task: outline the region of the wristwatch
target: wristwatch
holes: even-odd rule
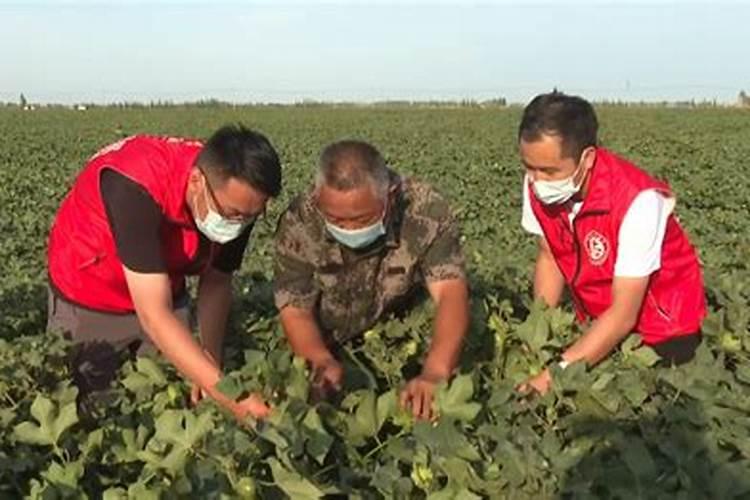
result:
[[[571,364],[570,362],[565,360],[560,356],[559,356],[555,361],[559,367],[563,370],[564,370]]]

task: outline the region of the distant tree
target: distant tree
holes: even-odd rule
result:
[[[28,104],[28,102],[24,94],[22,92],[20,95],[19,104],[21,108],[26,108],[26,107]]]
[[[750,96],[743,90],[739,92],[738,100],[738,104],[741,106],[746,107],[750,107]]]

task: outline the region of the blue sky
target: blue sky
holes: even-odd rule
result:
[[[551,1],[535,3],[512,1],[478,2],[248,2],[214,3],[191,1],[127,2],[0,1],[0,100],[16,101],[21,91],[34,102],[189,100],[212,97],[233,101],[355,100],[506,97],[519,103],[554,86],[592,98],[647,99],[716,99],[730,103],[742,88],[750,91],[750,1],[713,2]]]

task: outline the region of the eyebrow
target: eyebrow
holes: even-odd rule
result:
[[[521,160],[521,162],[527,170],[528,169],[533,170],[550,171],[554,171],[558,170],[558,167],[554,166],[535,166],[530,164],[523,160]]]

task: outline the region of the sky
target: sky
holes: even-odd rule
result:
[[[123,1],[42,1],[0,2],[0,101],[17,102],[22,92],[30,102],[58,103],[171,100],[177,102],[213,98],[235,102],[292,102],[304,100],[351,101],[506,98],[519,103],[554,87],[592,99],[659,100],[707,99],[733,103],[741,89],[750,90],[750,0],[720,2],[549,0],[545,2],[497,1],[492,2],[426,1],[275,2]]]

